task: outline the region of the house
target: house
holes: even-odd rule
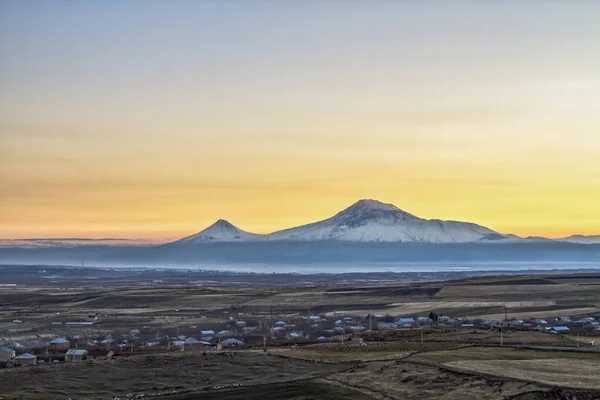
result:
[[[57,338],[50,341],[49,345],[49,349],[55,351],[65,351],[69,349],[70,347],[70,342],[64,338]]]
[[[202,348],[202,342],[192,337],[189,337],[183,341],[183,346],[184,350],[190,350]]]
[[[567,333],[569,332],[569,328],[565,326],[554,326],[552,329],[553,332],[560,333]]]
[[[220,343],[222,347],[226,348],[227,347],[240,347],[244,346],[244,342],[241,341],[233,338],[230,338],[225,340]]]
[[[357,326],[352,326],[348,327],[354,332],[360,332],[366,330],[366,328],[362,326],[356,325]]]
[[[244,336],[244,342],[249,346],[263,346],[267,337],[263,335],[252,335],[248,336]]]
[[[112,359],[113,355],[113,351],[111,351],[103,349],[92,349],[88,350],[87,358],[89,359],[108,360]]]
[[[9,361],[15,358],[15,351],[12,349],[6,346],[0,346],[0,363],[4,363]]]
[[[66,352],[65,357],[65,361],[72,361],[70,362],[77,361],[81,361],[85,359],[88,353],[88,351],[87,350],[79,349],[71,349]]]
[[[404,326],[406,327],[411,326],[415,324],[415,322],[414,318],[410,317],[406,318],[399,318],[397,322],[397,325]]]
[[[499,322],[494,322],[491,326],[492,330],[500,332],[501,331],[505,332],[508,331],[515,331],[516,329],[516,325],[509,322],[501,321],[497,321]]]
[[[34,355],[28,353],[24,353],[14,358],[14,363],[16,366],[29,365],[35,365],[37,362],[37,357]]]
[[[282,327],[286,325],[287,324],[283,321],[278,321],[273,325]]]
[[[352,336],[350,339],[351,344],[363,345],[364,342],[363,338],[360,337]]]
[[[201,332],[202,336],[214,336],[215,334],[216,333],[212,330],[202,330]]]
[[[244,327],[243,330],[244,334],[247,335],[248,335],[258,330],[258,327]]]

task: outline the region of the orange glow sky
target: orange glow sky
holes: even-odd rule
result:
[[[505,1],[501,2],[213,2],[179,1],[83,2],[61,1],[35,2],[6,0],[0,3],[0,238],[49,237],[93,237],[174,238],[197,232],[221,217],[248,231],[264,233],[329,217],[361,198],[386,201],[418,216],[475,222],[503,233],[557,237],[573,234],[600,234],[600,31],[598,2]]]

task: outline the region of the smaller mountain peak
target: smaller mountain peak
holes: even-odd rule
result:
[[[192,235],[179,240],[180,243],[198,243],[221,242],[228,242],[250,240],[260,237],[260,235],[244,231],[235,226],[226,220],[220,219],[197,234]]]
[[[228,221],[224,219],[219,219],[212,225],[215,226],[223,226],[232,227],[233,225]]]

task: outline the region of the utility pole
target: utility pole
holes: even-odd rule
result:
[[[577,348],[581,347],[580,346],[579,332],[577,335]]]
[[[501,327],[500,330],[500,345],[503,346],[503,332]]]
[[[506,302],[504,307],[505,313],[505,322],[506,322],[508,321],[507,310]]]
[[[421,329],[421,344],[425,343],[424,342],[424,336],[422,328]]]

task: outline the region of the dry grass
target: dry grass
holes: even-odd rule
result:
[[[600,388],[600,357],[596,361],[576,359],[552,358],[548,359],[528,360],[489,360],[481,361],[467,360],[448,362],[443,365],[465,371],[483,373],[505,377],[537,382],[554,386],[561,386],[590,389]]]
[[[595,285],[573,284],[539,285],[451,285],[444,287],[437,293],[435,297],[442,298],[470,298],[474,297],[483,298],[488,298],[496,296],[500,296],[505,297],[508,293],[512,296],[519,295],[534,295],[549,294],[553,297],[562,296],[571,293],[576,293],[589,290],[595,290],[599,289]]]
[[[351,388],[368,388],[371,392],[373,397],[382,399],[425,400],[435,399],[446,400],[476,400],[480,399],[499,400],[527,391],[538,390],[538,385],[514,381],[496,381],[477,375],[458,374],[432,366],[407,363],[399,361],[363,363],[362,368],[358,368],[331,376],[326,380],[337,382]]]
[[[256,353],[224,353],[222,354],[184,354],[137,356],[109,361],[100,361],[37,366],[0,369],[0,397],[8,399],[10,395],[17,393],[25,393],[27,397],[36,396],[47,399],[72,397],[76,398],[105,399],[115,395],[123,397],[128,393],[152,393],[172,391],[187,388],[202,388],[216,385],[239,384],[249,385],[271,383],[310,378],[316,378],[338,372],[348,367],[341,365],[333,365],[310,363],[304,361],[274,357]]]
[[[553,359],[570,361],[573,360],[583,360],[595,363],[600,367],[600,354],[593,354],[573,352],[531,350],[505,347],[466,347],[461,349],[430,352],[417,354],[408,358],[408,360],[424,362],[443,365],[453,362],[459,361],[510,360],[532,360]]]
[[[362,352],[344,351],[323,351],[316,349],[303,349],[299,350],[293,349],[278,349],[271,351],[271,353],[293,358],[316,361],[335,363],[357,361],[391,360],[403,358],[411,354],[411,352],[405,351],[387,351],[383,350],[379,351]]]
[[[579,308],[568,308],[555,310],[535,311],[520,312],[518,309],[511,309],[510,312],[511,317],[524,319],[537,318],[545,318],[569,315],[583,315],[595,313],[600,310],[598,307],[581,307]],[[499,313],[493,314],[480,315],[479,318],[484,319],[501,320],[505,317],[503,313]]]

